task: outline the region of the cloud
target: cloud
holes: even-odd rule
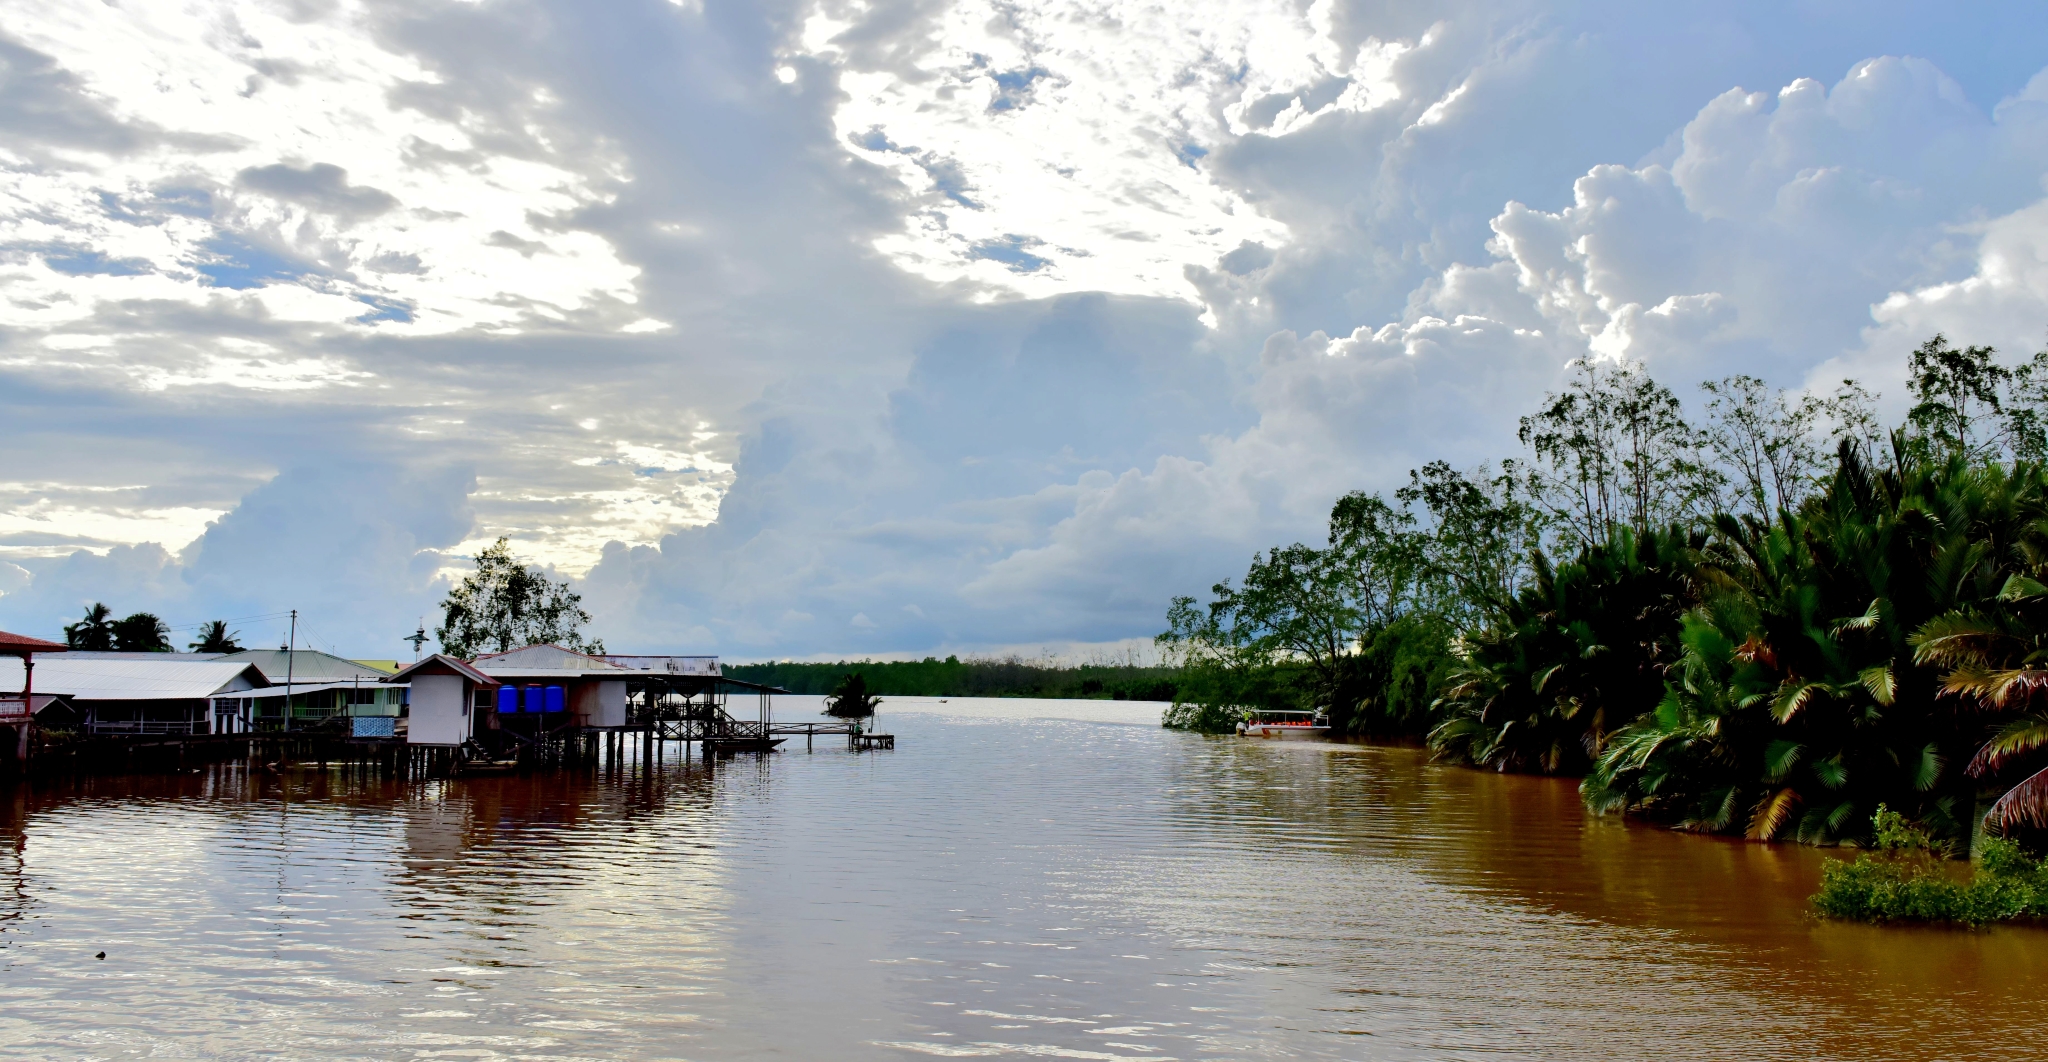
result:
[[[237,183],[241,186],[348,220],[374,216],[395,209],[400,203],[395,197],[379,189],[348,184],[346,170],[329,163],[317,163],[301,168],[280,163],[267,166],[246,168],[237,174]],[[492,242],[509,235],[501,231],[493,234]]]
[[[1933,326],[2011,346],[2041,331],[2042,147],[2038,6],[1779,8],[1489,0],[1431,5],[837,3],[334,3],[291,15],[258,2],[86,8],[34,0],[9,7],[0,124],[0,446],[28,457],[1,486],[0,559],[0,625],[49,633],[88,599],[197,619],[301,607],[330,641],[364,653],[409,629],[465,555],[495,537],[575,578],[615,647],[787,655],[1112,643],[1155,631],[1166,599],[1237,573],[1255,548],[1318,535],[1332,497],[1352,487],[1386,489],[1438,456],[1464,465],[1511,452],[1513,424],[1577,355],[1642,357],[1676,385],[1743,369],[1789,384],[1888,365]]]

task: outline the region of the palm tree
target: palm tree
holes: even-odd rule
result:
[[[217,619],[203,623],[199,631],[199,637],[187,645],[190,650],[195,652],[224,654],[239,652],[243,649],[238,643],[239,632],[228,632],[226,621]]]
[[[874,715],[876,707],[881,703],[880,699],[869,694],[867,685],[862,674],[855,672],[843,678],[828,699],[824,714],[844,718],[866,718]]]
[[[124,652],[170,652],[169,633],[166,624],[153,613],[139,612],[112,623],[116,650]]]
[[[70,649],[84,651],[111,651],[114,646],[114,636],[110,608],[103,603],[96,602],[87,609],[82,620],[64,627],[67,645]]]
[[[1916,633],[1915,642],[1921,660],[1948,668],[1942,689],[1982,712],[1996,729],[1971,758],[1966,771],[1972,778],[1995,779],[2016,766],[2027,766],[2048,741],[2048,629],[2048,553],[2039,537],[2024,544],[2029,570],[2011,575],[1995,601],[1983,609],[1959,610],[1929,622]],[[2048,826],[2048,766],[2013,784],[1993,803],[1984,820],[2002,832],[2024,826]]]
[[[1666,669],[1677,660],[1680,620],[1697,596],[1693,583],[1705,536],[1679,529],[1640,533],[1618,526],[1607,541],[1554,568],[1539,553],[1534,559],[1534,578],[1505,609],[1500,622],[1460,639],[1455,650],[1459,660],[1438,703],[1446,718],[1430,735],[1430,747],[1440,756],[1511,771],[1580,775],[1591,767],[1613,733],[1655,706],[1662,695]]]

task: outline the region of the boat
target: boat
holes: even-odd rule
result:
[[[1283,738],[1291,736],[1325,736],[1331,731],[1326,714],[1320,711],[1292,710],[1262,710],[1249,712],[1246,719],[1237,725],[1237,733],[1244,736],[1267,738]]]
[[[466,775],[506,774],[516,770],[520,764],[517,759],[478,759],[461,761],[456,768],[457,773]]]

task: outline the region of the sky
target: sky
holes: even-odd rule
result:
[[[1515,425],[1580,357],[1635,359],[1678,391],[1739,371],[1797,390],[1858,378],[1898,409],[1905,353],[1934,332],[2024,357],[2048,340],[2048,14],[2039,3],[1197,0],[810,0],[11,2],[0,9],[0,629],[53,638],[91,602],[161,614],[184,641],[201,621],[226,617],[250,644],[282,643],[291,608],[310,644],[356,657],[397,657],[475,552],[498,537],[580,591],[610,649],[748,659],[1024,652],[1082,656],[1140,646],[1163,627],[1167,601],[1242,571],[1256,549],[1320,537],[1331,502],[1348,490],[1391,490],[1431,459],[1466,466],[1515,454]]]

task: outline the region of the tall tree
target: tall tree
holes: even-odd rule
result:
[[[125,652],[171,652],[168,627],[155,613],[138,612],[114,622],[112,628],[115,650]]]
[[[1686,420],[1679,399],[1636,364],[1607,365],[1585,360],[1573,363],[1574,376],[1563,392],[1547,396],[1542,410],[1521,420],[1519,438],[1532,450],[1538,467],[1526,480],[1531,494],[1543,502],[1564,540],[1567,555],[1609,542],[1616,529],[1626,528],[1640,535],[1667,524],[1701,518],[1712,511],[1725,477],[1705,459],[1698,433]]]
[[[1916,441],[1938,453],[1958,453],[1977,458],[1990,458],[2002,441],[2002,417],[2005,393],[2014,381],[2014,370],[1997,364],[1993,347],[1974,346],[1958,349],[1949,344],[1944,335],[1938,333],[1913,352],[1909,360],[1908,386],[1915,403],[1907,417]]]
[[[1771,389],[1762,379],[1740,374],[1700,384],[1708,397],[1699,440],[1732,487],[1728,510],[1767,523],[1783,511],[1793,511],[1816,492],[1818,485],[1832,467],[1834,451],[1843,439],[1851,440],[1866,458],[1884,443],[1884,435],[1872,407],[1875,396],[1851,380],[1845,380],[1832,396],[1805,394],[1793,402],[1782,389]]]
[[[601,641],[582,637],[581,627],[591,621],[590,615],[580,607],[580,595],[572,592],[567,582],[554,583],[544,573],[517,560],[511,552],[508,539],[502,537],[475,557],[476,569],[451,591],[443,601],[444,623],[435,632],[445,652],[467,659],[488,652],[503,652],[533,644],[553,644],[575,651],[600,654],[605,651]]]
[[[1411,509],[1419,504],[1428,517],[1426,529],[1406,536],[1410,566],[1414,567],[1418,605],[1468,627],[1499,618],[1530,575],[1531,555],[1542,544],[1543,514],[1523,491],[1517,465],[1507,461],[1497,474],[1483,467],[1468,475],[1439,460],[1410,473],[1410,484],[1396,492],[1397,499]]]
[[[110,608],[103,603],[96,602],[86,610],[84,618],[77,622],[64,627],[67,646],[71,649],[82,651],[111,651],[114,646],[114,635]]]
[[[238,644],[239,632],[228,632],[226,621],[218,619],[204,623],[199,630],[199,637],[187,645],[189,649],[196,652],[211,653],[233,653],[242,651],[243,647]]]

